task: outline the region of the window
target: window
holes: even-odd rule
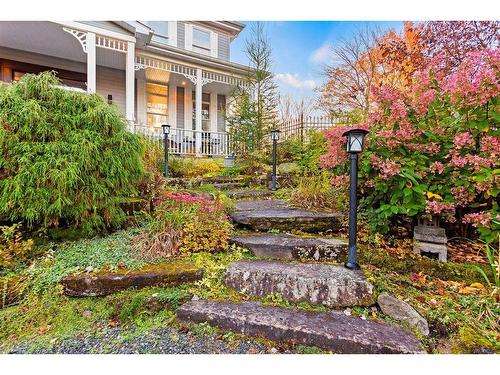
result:
[[[210,32],[200,29],[196,27],[193,27],[193,33],[192,48],[194,52],[202,53],[203,54],[210,55],[211,48],[210,43],[211,36]]]
[[[147,119],[147,126],[160,126],[168,121],[168,86],[158,84],[150,83],[146,83]]]
[[[168,30],[169,26],[167,21],[147,21],[146,23],[149,28],[153,29],[154,33],[165,37],[168,37]]]
[[[202,93],[202,131],[210,131],[210,93]],[[193,102],[193,112],[192,116],[193,130],[197,129],[196,128],[196,102],[195,97],[196,95],[194,91],[192,92]]]
[[[72,79],[68,78],[63,78],[59,76],[60,77],[58,77],[60,81],[62,86],[84,90],[86,90],[86,83],[79,80]],[[13,75],[12,73],[13,80],[14,82],[18,82],[27,72],[18,70],[13,70]]]

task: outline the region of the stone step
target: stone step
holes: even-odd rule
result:
[[[119,270],[115,272],[108,272],[88,273],[65,277],[61,282],[65,295],[75,297],[104,296],[124,290],[131,287],[141,288],[151,286],[172,286],[199,280],[203,277],[203,270],[188,263],[184,262],[170,262],[163,263],[146,266],[140,269],[131,271],[123,270]]]
[[[347,316],[341,312],[321,313],[307,312],[302,310],[268,307],[256,302],[235,303],[231,302],[215,302],[200,300],[188,302],[177,309],[177,317],[182,321],[196,323],[206,322],[213,326],[245,335],[264,338],[280,342],[284,342],[314,346],[337,353],[350,354],[390,354],[394,353],[409,354],[421,354],[425,353],[420,343],[412,333],[396,325]]]
[[[348,246],[348,242],[345,240],[329,238],[309,237],[301,237],[288,234],[280,234],[264,233],[266,234],[244,235],[236,235],[231,237],[230,242],[239,246],[251,250],[255,256],[283,259],[328,259],[340,261],[344,261],[347,253]]]
[[[243,188],[247,185],[246,184],[242,182],[221,182],[219,183],[214,183],[212,184],[216,189],[221,190],[230,190],[234,189]]]
[[[295,208],[290,206],[285,202],[277,200],[254,200],[252,201],[242,201],[236,203],[235,211],[231,215],[232,220],[236,225],[258,231],[267,231],[273,229],[288,231],[297,230],[314,233],[323,232],[330,232],[337,233],[341,227],[341,223],[342,215],[338,213],[326,213]]]
[[[231,190],[226,192],[226,194],[229,198],[234,199],[252,199],[259,198],[272,197],[274,193],[272,191],[268,190],[254,190],[244,189],[242,190]]]
[[[341,265],[315,264],[298,264],[275,261],[255,260],[242,260],[229,265],[225,274],[225,285],[235,290],[252,295],[262,297],[272,294],[279,294],[286,300],[293,302],[304,302],[332,307],[361,306],[369,306],[374,304],[376,298],[373,285],[367,281],[361,271],[350,270]]]

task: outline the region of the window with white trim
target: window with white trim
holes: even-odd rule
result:
[[[210,31],[204,30],[195,26],[191,29],[193,30],[192,35],[192,51],[200,53],[207,55],[211,55],[211,35]]]
[[[147,106],[146,110],[147,114],[147,125],[153,127],[157,127],[162,124],[167,123],[168,119],[168,86],[148,82],[146,85],[146,96]]]
[[[145,23],[153,30],[155,34],[165,37],[169,37],[169,26],[167,21],[146,21]]]

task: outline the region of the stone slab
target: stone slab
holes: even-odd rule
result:
[[[213,185],[216,189],[221,190],[228,190],[241,188],[245,187],[245,184],[241,182],[222,182],[218,183],[213,183]]]
[[[291,207],[285,202],[277,200],[256,200],[237,202],[235,211],[231,215],[233,222],[239,226],[248,228],[258,231],[267,231],[274,229],[285,231],[299,230],[314,233],[330,231],[336,233],[341,228],[341,223],[342,215],[338,213],[326,213],[295,208]]]
[[[271,197],[273,196],[273,192],[269,190],[250,190],[246,189],[248,190],[237,190],[227,191],[226,194],[229,198],[234,199],[249,199],[260,198]]]
[[[314,264],[298,264],[275,261],[253,260],[243,260],[230,264],[226,270],[225,281],[226,286],[235,290],[252,295],[262,297],[272,294],[279,294],[286,300],[293,302],[305,302],[332,307],[359,306],[369,306],[375,303],[375,293],[373,285],[367,281],[361,271],[350,270],[340,265]]]
[[[197,323],[207,322],[211,325],[248,336],[261,337],[275,341],[314,346],[337,353],[348,354],[392,354],[396,353],[405,354],[421,354],[425,353],[420,343],[414,335],[397,325],[356,318],[347,316],[341,312],[323,313],[306,312],[301,310],[268,307],[256,302],[235,303],[231,302],[215,302],[199,300],[189,302],[181,306],[177,311],[177,317],[182,321]]]
[[[74,297],[104,296],[124,290],[131,287],[141,288],[151,286],[167,285],[171,286],[199,280],[203,277],[203,270],[194,266],[189,264],[168,262],[168,263],[159,264],[145,267],[142,269],[131,271],[83,274],[72,276],[68,276],[61,281],[66,295]]]
[[[343,261],[347,254],[348,242],[344,240],[338,239],[311,237],[301,237],[288,234],[277,234],[267,233],[252,235],[232,236],[230,242],[239,246],[251,250],[256,256],[283,259],[329,259]]]

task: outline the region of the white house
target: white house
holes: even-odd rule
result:
[[[245,86],[248,68],[230,61],[230,45],[245,26],[241,23],[230,21],[77,21],[63,22],[1,21],[0,26],[0,80],[7,82],[19,80],[23,74],[54,70],[64,85],[100,94],[110,103],[117,105],[128,121],[130,130],[159,138],[162,124],[166,123],[172,126],[171,143],[173,153],[221,156],[228,156],[231,152],[225,122],[226,97],[235,86]]]

